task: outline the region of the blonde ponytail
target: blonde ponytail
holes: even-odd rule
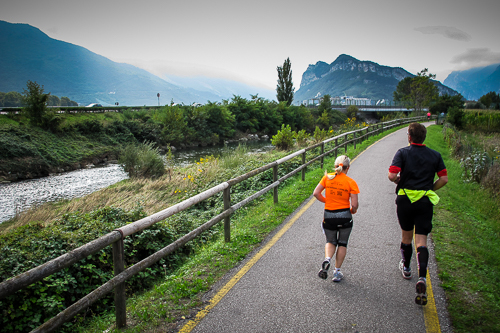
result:
[[[325,170],[325,175],[331,180],[335,178],[335,176],[348,169],[350,165],[350,159],[345,155],[341,155],[336,158],[334,165],[335,169],[335,174],[328,174]]]

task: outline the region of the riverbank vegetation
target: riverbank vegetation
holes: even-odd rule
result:
[[[92,161],[97,163],[116,158],[124,146],[135,143],[152,142],[157,147],[164,150],[168,146],[178,148],[222,144],[224,141],[238,139],[248,134],[275,135],[284,123],[289,125],[292,130],[313,133],[317,125],[320,129],[336,128],[343,124],[347,117],[339,111],[328,110],[335,118],[327,116],[326,121],[317,122],[318,116],[314,110],[301,106],[288,106],[254,96],[249,100],[234,95],[233,100],[220,103],[208,103],[201,107],[185,106],[166,106],[158,109],[126,110],[122,112],[90,113],[60,113],[54,110],[34,123],[29,113],[23,112],[16,114],[0,115],[0,179],[13,180],[45,176],[52,172],[75,169]]]
[[[0,275],[2,279],[18,274],[69,251],[117,227],[170,206],[213,186],[276,160],[291,152],[275,150],[264,154],[246,154],[242,148],[235,153],[220,158],[208,157],[188,167],[176,168],[171,179],[166,175],[157,179],[129,179],[80,199],[44,205],[27,213],[25,217],[27,223],[11,224],[11,228],[0,236],[3,254],[0,260]],[[269,204],[272,196],[262,198],[235,213],[232,218],[234,226],[231,243],[224,243],[221,224],[206,232],[186,247],[151,267],[127,283],[127,293],[132,296],[129,302],[139,302],[131,320],[137,327],[172,322],[201,304],[201,296],[222,276],[253,249],[303,201],[313,190],[311,182],[300,182],[297,176],[280,185],[280,205]],[[112,276],[111,249],[106,249],[89,257],[80,265],[65,270],[9,297],[0,302],[1,311],[8,314],[3,320],[7,331],[24,331],[36,326]],[[222,193],[166,220],[142,232],[127,240],[127,265],[131,265],[170,243],[222,211]],[[270,170],[232,187],[232,198],[237,203],[273,181]],[[86,317],[111,311],[111,295],[95,304],[66,326],[70,332]],[[161,303],[152,304],[156,310],[143,308],[143,291],[154,285]],[[280,166],[279,173],[280,177],[297,167],[298,162],[293,160]],[[350,148],[348,154],[352,157],[377,138],[371,138],[354,151]],[[308,174],[312,173],[315,180],[324,172],[316,166]],[[47,283],[56,287],[47,289]],[[168,285],[160,286],[165,279]],[[208,255],[211,259],[205,262]]]

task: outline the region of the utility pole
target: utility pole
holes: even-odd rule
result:
[[[157,93],[158,101],[158,106],[160,106],[160,93]]]

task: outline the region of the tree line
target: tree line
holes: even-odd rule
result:
[[[24,95],[20,93],[15,91],[9,92],[0,92],[0,107],[24,107],[26,104]],[[54,107],[60,106],[64,107],[65,106],[78,106],[78,103],[72,100],[68,97],[64,96],[60,98],[57,96],[49,94],[46,102],[48,106],[56,106]]]

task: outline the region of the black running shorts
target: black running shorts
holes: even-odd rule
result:
[[[398,195],[396,199],[398,220],[402,230],[407,231],[412,231],[415,227],[415,234],[427,235],[431,232],[432,228],[433,206],[428,197],[425,196],[421,199],[413,203],[409,199],[406,195]]]
[[[327,243],[331,243],[336,246],[342,246],[347,247],[348,241],[352,228],[353,223],[352,218],[352,214],[350,213],[350,209],[343,209],[339,210],[324,210],[324,220],[322,224],[323,230],[325,234]]]

